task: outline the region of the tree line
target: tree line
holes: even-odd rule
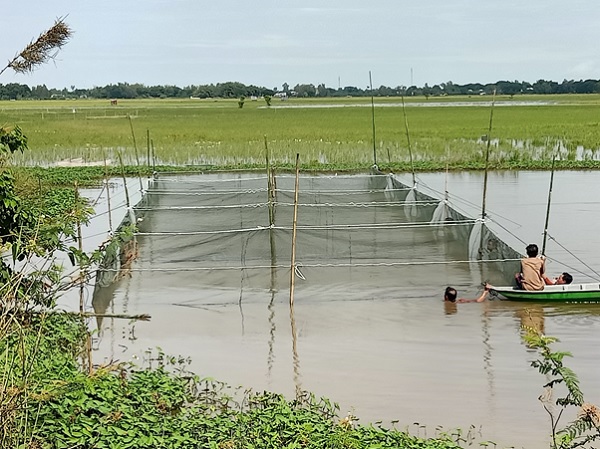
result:
[[[495,89],[498,94],[511,96],[523,94],[577,94],[600,93],[600,80],[564,80],[560,83],[553,81],[541,80],[531,83],[524,81],[501,81],[485,84],[478,83],[456,84],[450,81],[432,86],[398,86],[394,87],[382,86],[373,89],[348,86],[335,89],[322,84],[297,84],[293,87],[284,82],[281,89],[277,87],[269,88],[235,82],[229,82],[181,87],[173,85],[163,85],[147,86],[143,84],[120,83],[86,89],[73,87],[60,89],[49,88],[44,85],[30,86],[18,83],[0,84],[0,100],[14,100],[31,99],[35,100],[84,98],[107,99],[170,98],[228,98],[276,96],[309,98],[320,97],[363,97],[372,95],[377,97],[398,96],[416,96],[487,95],[492,93]]]

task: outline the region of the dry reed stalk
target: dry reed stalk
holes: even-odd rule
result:
[[[52,27],[40,35],[36,40],[32,41],[3,68],[0,72],[1,75],[6,69],[10,68],[17,73],[30,73],[38,66],[55,58],[58,52],[69,40],[73,32],[71,28],[65,23],[63,18],[57,18]]]

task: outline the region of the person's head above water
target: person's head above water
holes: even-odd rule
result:
[[[445,301],[455,302],[457,298],[457,290],[454,288],[449,286],[445,289],[444,298]]]

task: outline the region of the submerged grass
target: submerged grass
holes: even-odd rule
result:
[[[50,165],[61,160],[78,159],[83,163],[117,160],[117,153],[122,152],[126,163],[133,164],[136,160],[129,120],[131,116],[136,135],[141,164],[182,165],[187,164],[225,167],[264,166],[265,142],[266,135],[273,162],[279,165],[294,164],[296,152],[305,165],[317,167],[338,166],[342,167],[365,166],[373,163],[373,147],[370,99],[346,98],[341,99],[293,99],[286,102],[275,101],[269,109],[263,101],[247,102],[241,110],[235,100],[119,100],[118,106],[110,106],[109,100],[38,101],[0,102],[0,123],[18,124],[27,133],[31,151],[15,160],[20,165]],[[492,163],[506,168],[514,166],[533,168],[537,162],[551,159],[554,152],[559,151],[561,160],[576,161],[578,167],[591,168],[600,157],[600,96],[594,95],[528,96],[497,99],[492,132]],[[490,97],[471,97],[458,97],[407,99],[406,111],[410,125],[410,138],[415,159],[423,163],[458,166],[483,163],[490,112]],[[377,98],[375,111],[377,163],[397,167],[409,161],[402,106],[399,98]]]

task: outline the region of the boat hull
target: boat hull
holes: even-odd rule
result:
[[[587,284],[575,284],[546,286],[544,290],[538,291],[531,291],[521,290],[510,287],[494,287],[489,290],[497,295],[502,299],[513,301],[532,302],[600,302],[600,283],[589,283]]]

